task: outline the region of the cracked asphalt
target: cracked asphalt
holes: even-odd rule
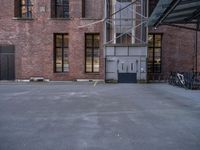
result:
[[[200,150],[200,91],[187,90],[165,84],[109,84],[97,83],[96,87],[92,82],[86,83],[67,82],[37,83],[9,83],[0,83],[0,150]]]

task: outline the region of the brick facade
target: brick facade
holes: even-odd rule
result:
[[[104,79],[105,72],[103,50],[103,23],[100,23],[81,28],[79,26],[85,25],[99,20],[103,18],[104,7],[103,0],[92,1],[91,6],[84,7],[87,8],[93,7],[95,2],[95,9],[91,9],[92,12],[86,12],[86,16],[92,16],[92,18],[82,18],[82,0],[69,0],[70,8],[69,6],[70,19],[59,19],[51,18],[51,0],[33,0],[33,19],[22,19],[14,17],[14,0],[1,0],[0,11],[0,45],[15,45],[15,63],[16,79],[30,79],[30,77],[38,76],[53,80],[64,80],[87,79]],[[195,60],[194,54],[195,48],[195,31],[193,31],[167,26],[162,26],[155,30],[150,28],[148,33],[162,33],[162,54],[161,58],[162,62],[162,73],[166,78],[170,71],[190,71],[194,68]],[[53,65],[54,61],[53,56],[54,52],[53,35],[55,33],[69,33],[69,72],[65,73],[54,73]],[[85,33],[100,33],[100,73],[85,73]],[[198,72],[200,72],[200,33],[198,39]],[[98,15],[94,18],[93,14]],[[98,13],[95,11],[98,10]]]
[[[149,29],[149,33],[162,33],[162,53],[161,57],[162,63],[162,72],[160,73],[167,75],[172,71],[189,72],[191,72],[194,67],[195,61],[195,35],[196,35],[195,31],[191,31],[189,30],[172,27],[165,26],[161,26],[157,28],[159,29]],[[200,45],[200,34],[198,37],[199,41],[198,42],[198,60],[200,60],[200,51],[199,53]],[[200,70],[200,61],[198,61],[198,73]]]
[[[103,23],[100,23],[82,28],[79,28],[79,26],[88,24],[103,18],[103,1],[101,0],[96,1],[96,4],[102,11],[99,11],[97,18],[82,18],[82,0],[69,0],[70,18],[68,19],[55,19],[51,18],[51,4],[50,0],[33,0],[33,19],[27,20],[26,19],[14,18],[14,0],[1,0],[0,11],[0,44],[15,45],[15,61],[16,79],[30,79],[30,77],[38,76],[53,80],[63,80],[86,79],[104,79],[104,69],[103,46]],[[53,34],[56,33],[69,33],[69,72],[65,73],[54,73],[53,70],[53,51],[54,53]],[[85,73],[85,33],[100,33],[100,73]]]
[[[149,28],[149,33],[162,33],[162,56],[161,54],[162,65],[161,63],[162,69],[161,73],[165,80],[168,76],[170,72],[178,72],[176,71],[183,72],[192,72],[192,70],[196,68],[195,44],[196,37],[196,31],[181,28],[166,26],[159,26],[156,30],[153,28]],[[198,33],[198,43],[197,62],[197,66],[198,70],[196,71],[200,72],[200,33]],[[154,4],[153,1],[157,2],[157,0],[150,0],[150,4],[156,5],[156,3]]]

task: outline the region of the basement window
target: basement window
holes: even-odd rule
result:
[[[33,0],[15,0],[15,17],[27,19],[31,19],[32,18],[33,10]]]

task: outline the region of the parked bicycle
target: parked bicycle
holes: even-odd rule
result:
[[[177,72],[171,72],[168,80],[169,84],[176,86],[183,87],[181,88],[194,89],[200,89],[200,73],[188,72],[181,72],[183,73]]]

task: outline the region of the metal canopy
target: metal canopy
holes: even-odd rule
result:
[[[148,24],[150,26],[157,27],[160,25],[168,25],[180,27],[189,29],[193,30],[197,30],[200,31],[200,0],[159,0],[159,1],[151,16],[149,17]],[[189,25],[190,26],[185,26],[185,25]]]

